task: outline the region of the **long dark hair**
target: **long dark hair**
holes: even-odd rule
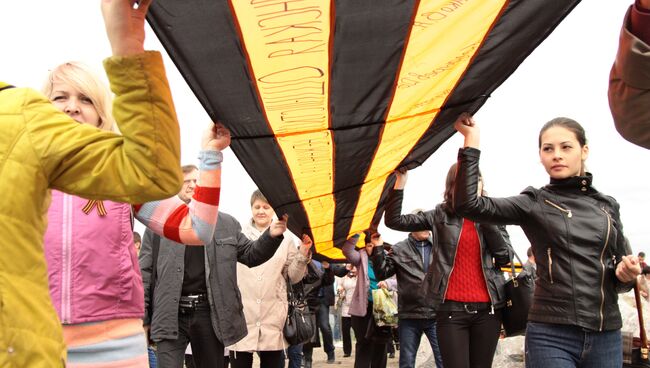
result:
[[[457,163],[453,163],[448,171],[445,183],[445,190],[444,195],[443,208],[446,212],[450,214],[455,215],[455,211],[453,207],[453,197],[454,189],[456,181],[457,169]],[[479,169],[479,177],[482,181],[482,175]],[[486,195],[486,193],[483,189],[481,195]]]
[[[562,127],[574,133],[581,147],[585,146],[587,142],[585,131],[583,127],[576,121],[572,119],[564,117],[558,117],[551,120],[544,124],[540,131],[538,138],[538,148],[541,148],[541,138],[544,132],[550,128],[557,126]]]
[[[574,133],[579,144],[581,148],[587,145],[587,140],[585,131],[583,127],[576,121],[572,119],[564,117],[558,117],[551,120],[544,124],[540,131],[538,138],[538,147],[541,151],[541,138],[544,132],[549,129],[556,126],[564,128]],[[586,165],[583,159],[581,165],[580,175],[584,175],[586,171]]]

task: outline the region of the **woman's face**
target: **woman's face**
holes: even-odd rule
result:
[[[266,202],[259,200],[255,200],[251,207],[253,220],[257,228],[266,228],[270,226],[272,220],[274,215],[274,211],[270,204]]]
[[[587,159],[588,153],[588,146],[581,147],[576,137],[575,133],[563,127],[557,126],[553,126],[545,131],[541,137],[540,159],[545,169],[551,178],[556,179],[563,179],[582,174],[582,169],[583,161]]]
[[[52,92],[50,96],[50,99],[54,106],[78,122],[88,124],[96,127],[100,125],[100,120],[99,115],[91,99],[90,98],[68,84],[58,81],[54,81],[52,87]]]

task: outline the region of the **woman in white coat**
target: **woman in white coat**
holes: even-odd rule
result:
[[[262,367],[279,367],[283,365],[282,350],[287,346],[283,334],[283,327],[288,314],[287,295],[287,280],[292,284],[300,282],[306,273],[312,241],[304,234],[299,250],[296,246],[295,236],[287,231],[284,240],[272,258],[263,264],[252,268],[237,263],[237,280],[242,299],[249,334],[243,339],[230,347],[230,362],[233,368],[249,368],[253,366],[253,352],[257,352],[260,358]],[[243,226],[242,233],[252,240],[259,238],[270,225],[275,213],[273,209],[260,191],[256,190],[251,197],[252,219]]]

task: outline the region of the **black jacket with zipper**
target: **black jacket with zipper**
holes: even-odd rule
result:
[[[472,148],[464,148],[459,151],[454,205],[457,212],[470,219],[504,225],[512,224],[521,226],[531,244],[537,265],[536,285],[533,304],[529,312],[529,321],[577,326],[596,331],[621,329],[622,322],[617,303],[617,292],[629,290],[634,284],[623,284],[615,277],[615,268],[622,256],[631,253],[629,246],[623,235],[618,203],[612,198],[602,194],[593,188],[591,175],[555,180],[540,189],[528,187],[520,195],[506,198],[477,197],[478,173],[480,150]]]
[[[374,247],[370,260],[377,280],[384,280],[396,274],[398,299],[398,311],[400,319],[434,319],[436,314],[433,288],[428,282],[432,279],[424,273],[422,256],[416,248],[415,241],[411,235],[406,239],[393,245],[390,254],[386,254],[383,246]],[[431,263],[433,252],[433,246],[431,254],[427,262]]]
[[[384,265],[377,259],[379,268],[384,269],[383,276],[388,277],[396,272],[399,290],[400,317],[403,313],[402,305],[414,303],[413,316],[404,318],[429,318],[443,301],[447,290],[449,278],[453,269],[459,240],[463,223],[463,218],[445,211],[443,204],[439,204],[435,209],[414,214],[401,214],[403,195],[403,190],[391,190],[385,210],[385,225],[391,229],[410,232],[428,230],[432,231],[432,248],[431,261],[426,275],[424,273],[420,254],[414,245],[402,247],[387,259],[389,264]],[[506,281],[499,267],[509,263],[511,247],[508,235],[504,228],[476,223],[481,250],[481,260],[484,277],[492,305],[495,309],[502,308],[505,304],[504,286]],[[422,317],[413,317],[421,312]],[[404,290],[411,292],[405,295]]]

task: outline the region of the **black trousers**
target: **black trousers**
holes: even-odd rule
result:
[[[350,356],[352,351],[351,340],[351,332],[352,322],[351,317],[341,317],[341,329],[343,344],[343,349],[344,355]]]
[[[277,351],[261,351],[257,352],[260,359],[260,367],[281,368],[284,364],[284,358],[282,354],[282,349]],[[253,353],[247,352],[240,352],[230,351],[229,355],[230,359],[230,363],[233,368],[253,368]]]
[[[499,337],[502,317],[501,310],[495,310],[493,315],[489,309],[472,313],[464,311],[438,311],[436,320],[437,326],[437,337],[444,368],[490,368],[492,363]]]
[[[385,368],[387,364],[387,343],[377,343],[365,337],[368,326],[372,321],[373,316],[372,311],[372,303],[369,302],[368,308],[365,317],[352,316],[351,319],[352,327],[354,331],[356,340],[355,351],[355,357],[354,368]]]
[[[210,316],[210,308],[207,302],[199,304],[193,309],[179,308],[178,338],[174,340],[168,339],[157,342],[157,363],[159,368],[182,368],[188,343],[192,343],[192,357],[196,368],[224,368],[224,346],[217,338],[212,327]]]

